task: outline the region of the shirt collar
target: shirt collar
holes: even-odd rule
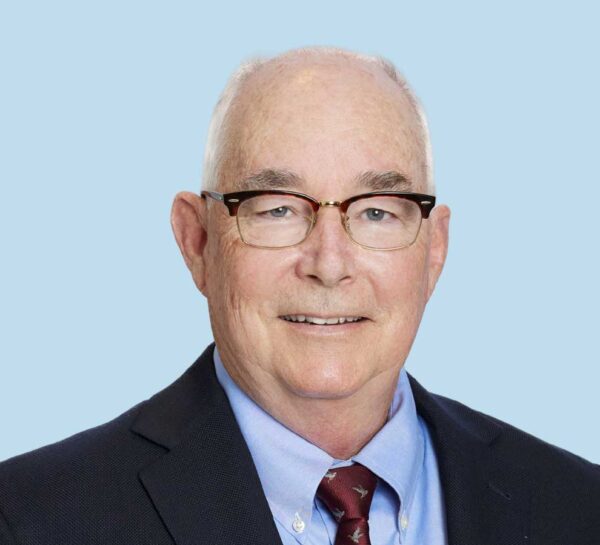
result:
[[[399,497],[403,512],[409,512],[424,462],[425,439],[417,416],[416,407],[406,370],[403,367],[400,372],[396,388],[388,414],[387,422],[375,435],[352,459],[368,468],[392,487]]]
[[[276,420],[250,398],[232,379],[223,365],[218,350],[215,345],[214,356],[216,375],[228,398],[239,427],[251,454],[266,497],[274,517],[287,530],[303,544],[308,533],[315,495],[321,480],[330,467],[344,465],[350,462],[337,460],[315,445],[306,440]],[[415,405],[406,371],[402,368],[388,415],[388,421],[371,440],[351,460],[367,467],[392,487],[398,495],[404,511],[410,507],[424,458],[424,439],[418,423]],[[298,516],[305,524],[304,532],[298,533],[293,530],[293,523]]]

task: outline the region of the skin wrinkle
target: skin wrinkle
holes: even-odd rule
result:
[[[184,191],[175,198],[172,220],[175,236],[197,285],[208,300],[212,330],[224,364],[234,381],[267,412],[291,429],[337,458],[348,458],[357,452],[384,424],[399,373],[412,346],[425,306],[445,261],[449,209],[436,205],[413,246],[395,251],[375,251],[362,248],[352,242],[339,221],[339,210],[324,207],[310,236],[299,246],[274,250],[248,247],[240,241],[235,222],[221,203],[210,202]],[[381,70],[347,59],[323,63],[306,58],[264,65],[244,83],[243,90],[232,107],[231,130],[219,192],[234,191],[239,180],[267,169],[291,171],[303,180],[303,192],[322,200],[343,200],[357,193],[356,178],[367,172],[384,177],[394,170],[415,181],[413,191],[422,191],[423,184],[413,110],[399,88]],[[365,315],[370,317],[349,335],[318,337],[305,334],[278,317],[300,309],[325,315]]]

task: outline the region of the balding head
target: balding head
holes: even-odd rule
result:
[[[312,130],[315,144],[321,149],[324,142],[319,142],[319,135],[336,124],[336,131],[328,131],[330,138],[360,132],[375,140],[368,145],[372,153],[378,154],[384,145],[388,158],[390,144],[407,172],[403,172],[413,183],[414,189],[432,194],[434,189],[430,146],[426,120],[418,101],[404,79],[390,62],[382,58],[362,55],[335,48],[316,47],[293,50],[269,59],[255,59],[242,64],[230,78],[214,111],[209,130],[205,155],[203,189],[231,186],[232,182],[252,173],[252,159],[257,147],[268,143],[269,138],[281,139],[283,129],[290,137],[290,147],[295,143],[292,134]]]

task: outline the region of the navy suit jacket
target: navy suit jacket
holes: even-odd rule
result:
[[[201,544],[280,545],[281,542],[250,454],[214,370],[212,343],[189,369],[170,386],[111,421],[51,445],[0,462],[0,545],[139,545],[196,545]],[[409,374],[418,412],[430,427],[438,460],[445,504],[449,545],[600,545],[600,467],[450,399],[429,393]]]

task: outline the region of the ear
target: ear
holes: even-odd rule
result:
[[[442,271],[447,255],[449,236],[449,230],[450,210],[448,206],[444,205],[440,205],[433,209],[429,218],[431,222],[430,238],[428,262],[428,274],[427,301],[431,297],[438,279]]]
[[[207,212],[206,201],[199,196],[191,192],[180,192],[175,196],[172,207],[170,221],[176,241],[186,264],[191,273],[194,281],[199,290],[204,294],[206,282],[206,270],[207,222]]]

